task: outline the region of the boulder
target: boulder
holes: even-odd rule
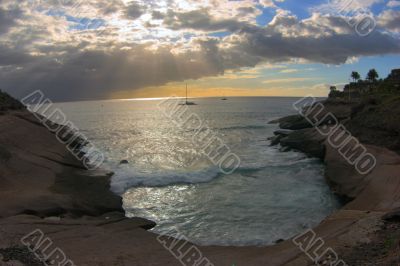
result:
[[[120,164],[129,164],[129,161],[127,160],[122,160],[121,159]]]
[[[325,154],[325,150],[324,143],[325,137],[320,134],[315,128],[308,128],[306,129],[298,130],[291,133],[285,137],[280,140],[280,144],[284,147],[288,147],[292,149],[298,150],[310,156],[319,158],[323,159]]]
[[[279,125],[281,129],[298,130],[307,128],[311,128],[313,125],[308,122],[302,115],[291,115],[293,116],[288,116],[281,119],[280,118]]]
[[[275,146],[279,144],[281,139],[284,137],[281,135],[277,135],[268,139],[271,141],[270,146]]]
[[[274,135],[279,136],[287,136],[293,132],[292,130],[281,129],[279,130],[274,131]]]
[[[281,139],[287,136],[294,131],[290,130],[286,130],[280,129],[282,130],[278,130],[274,131],[274,136],[268,138],[271,142],[270,146],[275,146],[279,144]]]
[[[275,119],[268,122],[268,124],[278,124],[280,122],[281,118],[277,119]]]

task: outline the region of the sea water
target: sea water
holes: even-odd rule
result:
[[[123,197],[124,208],[129,217],[143,217],[155,221],[158,225],[151,231],[161,234],[176,230],[193,242],[202,245],[269,245],[280,239],[289,238],[317,224],[339,207],[338,201],[330,190],[323,176],[324,168],[322,162],[296,151],[282,152],[279,146],[271,147],[268,138],[272,136],[278,125],[268,124],[270,120],[296,113],[292,105],[298,98],[287,98],[249,97],[247,98],[231,98],[226,101],[216,98],[190,99],[198,104],[187,108],[189,112],[197,115],[215,135],[219,137],[240,160],[240,165],[233,173],[225,174],[193,142],[194,130],[180,125],[164,114],[165,110],[158,108],[163,99],[95,101],[63,103],[56,104],[67,116],[104,154],[106,159],[102,167],[114,172],[112,179],[112,190]],[[127,160],[129,164],[120,164],[121,160]]]

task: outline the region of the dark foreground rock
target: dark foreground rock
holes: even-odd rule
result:
[[[86,171],[82,164],[67,151],[66,147],[57,140],[55,136],[39,123],[33,123],[34,116],[23,110],[23,115],[31,119],[21,119],[21,112],[14,112],[0,116],[0,191],[0,218],[24,213],[41,216],[60,215],[67,213],[74,214],[99,215],[105,212],[116,211],[122,211],[122,199],[110,191],[110,176],[100,171]]]
[[[301,115],[294,115],[286,117],[278,120],[279,121],[279,125],[281,129],[295,130],[307,128],[311,128],[313,126]]]
[[[281,130],[278,130],[274,131],[274,135],[278,136],[282,136],[284,137],[289,135],[294,132],[291,130],[279,129]]]
[[[302,152],[312,157],[315,157],[323,159],[325,154],[325,149],[324,144],[325,138],[319,134],[315,128],[308,128],[294,131],[284,137],[280,139],[280,144],[284,147],[288,147]]]
[[[270,144],[271,146],[275,146],[279,144],[281,141],[281,139],[287,136],[293,132],[292,130],[278,130],[274,132],[274,136],[269,138],[267,139],[269,139],[271,143]]]
[[[17,100],[13,98],[8,94],[0,90],[0,113],[1,111],[16,110],[20,110],[25,109],[24,105],[22,104]]]

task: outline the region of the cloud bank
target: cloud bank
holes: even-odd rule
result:
[[[378,28],[367,37],[359,37],[340,15],[311,11],[308,18],[300,19],[289,11],[278,8],[279,1],[172,1],[150,1],[92,0],[83,2],[75,1],[26,1],[17,4],[13,1],[3,0],[0,4],[0,87],[20,98],[36,89],[41,89],[54,101],[108,98],[116,92],[161,85],[171,82],[220,75],[228,71],[265,63],[289,62],[295,60],[328,64],[342,64],[351,58],[358,57],[400,53],[399,30],[399,11],[388,8],[376,16]],[[275,14],[265,26],[258,24],[257,19],[266,8]]]

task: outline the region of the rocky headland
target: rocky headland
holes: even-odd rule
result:
[[[155,226],[154,222],[139,218],[126,218],[120,197],[110,192],[110,180],[112,173],[85,170],[82,164],[30,113],[8,96],[2,94],[0,122],[0,265],[43,265],[21,242],[21,238],[38,228],[76,265],[133,265],[137,266],[160,265],[183,265],[180,261],[160,243],[156,235],[148,231]],[[381,100],[348,101],[337,99],[329,99],[324,102],[327,112],[332,112],[367,148],[378,159],[375,168],[367,174],[359,174],[302,115],[297,115],[277,120],[283,130],[277,131],[272,143],[290,149],[295,149],[323,160],[326,165],[326,178],[334,191],[343,198],[345,203],[343,207],[320,223],[313,231],[324,241],[324,246],[317,250],[316,246],[311,245],[310,253],[319,254],[331,247],[347,265],[399,265],[400,178],[399,132],[399,99]],[[289,265],[298,266],[315,265],[314,261],[290,239],[270,247],[197,247],[212,264],[203,265],[245,266],[262,265]],[[337,259],[330,257],[321,257],[320,265],[346,265],[333,263]],[[176,241],[176,245],[183,253],[193,245],[180,245],[184,241]],[[185,265],[196,265],[189,260]]]
[[[279,124],[280,128],[271,139],[271,145],[280,145],[286,150],[298,150],[312,157],[320,158],[325,164],[325,176],[333,191],[343,199],[344,204],[343,208],[331,216],[325,219],[317,229],[328,223],[331,218],[343,214],[350,215],[367,214],[364,218],[358,217],[354,223],[363,222],[363,230],[369,231],[362,237],[357,233],[360,228],[349,227],[347,233],[353,237],[353,244],[343,243],[336,246],[337,250],[341,250],[342,259],[349,265],[400,265],[400,155],[400,97],[392,89],[390,94],[383,91],[361,95],[357,99],[335,98],[329,98],[323,101],[304,108],[302,113],[278,119],[270,122]],[[337,147],[332,139],[339,138],[344,131],[355,138],[357,147],[362,147],[376,158],[376,166],[367,173],[361,173],[344,157],[342,152],[357,155],[357,149],[353,147],[345,148],[346,144],[341,148]],[[338,124],[342,126],[340,130],[327,136],[320,132],[328,132]],[[328,119],[331,113],[337,120],[333,126]],[[318,103],[324,108],[315,108]]]

